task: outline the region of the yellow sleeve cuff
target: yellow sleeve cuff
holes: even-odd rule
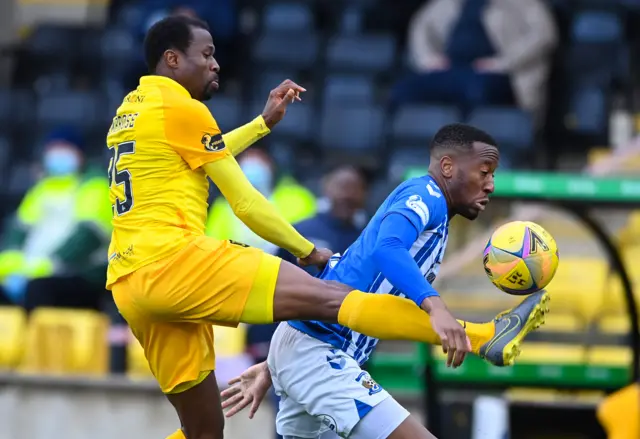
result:
[[[223,139],[233,156],[237,156],[253,144],[271,132],[267,126],[261,114],[250,122],[227,133],[223,134]]]

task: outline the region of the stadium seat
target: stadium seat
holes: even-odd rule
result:
[[[223,133],[234,129],[243,124],[242,115],[242,102],[234,97],[221,95],[217,95],[213,98],[205,103],[217,122]]]
[[[571,39],[576,42],[587,43],[607,43],[620,41],[624,36],[623,24],[619,16],[615,12],[601,11],[583,11],[577,13],[574,17],[571,26]]]
[[[294,39],[291,36],[272,33],[264,33],[258,38],[253,47],[253,58],[260,64],[277,66],[279,69],[284,67],[288,68],[305,69],[312,68],[317,61],[319,41],[315,34],[307,33],[296,35]]]
[[[391,131],[394,142],[414,142],[428,150],[428,145],[430,141],[436,133],[442,126],[453,123],[459,122],[463,119],[460,112],[456,107],[448,106],[426,105],[411,105],[400,107],[393,118]]]
[[[553,309],[546,317],[545,324],[538,329],[539,332],[544,333],[582,333],[585,329],[585,322],[574,313],[560,312],[556,312]]]
[[[2,89],[0,92],[0,129],[5,129],[16,128],[16,125],[21,125],[32,121],[34,110],[34,97],[32,93],[22,90],[14,90]]]
[[[0,140],[0,187],[6,188],[6,186],[8,183],[9,171],[9,167],[12,159],[11,156],[11,144],[9,139],[1,135]]]
[[[627,314],[625,313],[619,313],[621,314],[609,315],[605,315],[599,318],[597,322],[597,331],[604,334],[619,335],[628,335],[631,330],[631,323]]]
[[[11,171],[9,176],[9,180],[7,188],[7,194],[11,196],[22,196],[35,182],[35,176],[33,172],[32,165],[29,163],[15,161],[11,166]]]
[[[75,50],[69,50],[77,45],[78,37],[78,31],[76,28],[54,24],[41,24],[35,28],[33,32],[27,39],[25,45],[26,52],[36,61],[40,61],[39,65],[42,69],[53,70],[68,69],[72,64],[77,54]]]
[[[100,42],[100,53],[104,70],[106,75],[118,78],[127,73],[131,68],[132,60],[139,49],[136,42],[130,32],[126,30],[117,28],[113,28],[105,31],[102,35]]]
[[[286,138],[294,140],[305,141],[312,140],[313,134],[314,108],[310,105],[301,104],[289,107],[287,111],[286,117],[282,119],[272,133],[273,138]],[[264,102],[256,102],[252,107],[250,118],[254,117],[261,113],[264,106]]]
[[[261,71],[259,75],[255,76],[251,84],[251,100],[256,101],[265,102],[270,92],[286,79],[296,80],[295,79],[297,75],[294,69],[289,70],[273,70]],[[305,100],[309,100],[309,94],[313,92],[313,90],[309,90],[303,95]]]
[[[30,316],[27,331],[24,360],[20,370],[26,373],[59,374],[103,375],[108,372],[108,346],[107,341],[109,325],[108,318],[103,314],[87,310],[73,310],[53,308],[37,308]]]
[[[632,351],[628,347],[616,346],[595,346],[588,349],[586,359],[587,364],[597,366],[619,366],[623,367],[628,366],[632,363]]]
[[[577,134],[605,138],[608,127],[608,106],[606,92],[603,86],[594,85],[577,85],[569,90],[569,112],[566,119],[566,122],[571,131]]]
[[[333,37],[328,43],[327,52],[327,63],[330,70],[339,71],[344,71],[359,72],[363,74],[373,74],[384,73],[392,69],[395,58],[396,42],[392,36],[383,34],[371,35],[346,35]]]
[[[582,364],[585,360],[587,352],[583,346],[578,346],[570,344],[531,342],[523,344],[522,351],[517,364]]]
[[[346,151],[358,151],[364,153],[379,150],[382,145],[383,137],[384,112],[380,107],[360,106],[345,106],[336,107],[325,107],[322,117],[321,128],[321,143],[324,148]]]
[[[26,314],[22,308],[17,307],[4,306],[0,308],[0,369],[15,369],[19,364],[23,356],[25,333],[26,335],[27,319]]]
[[[428,145],[426,142],[425,145],[412,147],[398,147],[395,144],[389,160],[388,173],[389,177],[392,181],[399,182],[405,179],[405,175],[408,169],[415,167],[428,167],[430,160],[430,155]]]
[[[325,78],[324,97],[324,105],[331,105],[335,104],[340,105],[344,103],[370,105],[374,103],[374,85],[370,78],[363,76],[355,76],[336,75]]]
[[[531,148],[534,142],[534,130],[531,116],[525,112],[516,108],[500,107],[482,107],[473,111],[468,120],[469,124],[485,130],[491,134],[502,148],[511,148],[519,150],[525,150]]]
[[[547,288],[551,295],[553,310],[566,313],[574,313],[583,318],[585,322],[591,322],[600,309],[605,298],[606,285],[609,267],[607,262],[600,258],[586,258],[564,257],[559,265],[555,276]]]
[[[308,6],[303,3],[268,3],[263,10],[263,29],[270,32],[296,33],[295,32],[305,33],[314,28],[314,23],[313,14]]]
[[[58,125],[78,125],[85,129],[90,129],[94,127],[100,119],[101,111],[104,107],[100,98],[96,94],[88,92],[71,92],[67,93],[50,95],[42,98],[38,104],[37,113],[38,120],[45,130]]]
[[[153,376],[146,358],[144,354],[144,350],[136,338],[132,335],[127,347],[127,376],[134,379],[141,378],[152,378]]]

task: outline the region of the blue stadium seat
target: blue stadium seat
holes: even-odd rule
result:
[[[213,98],[206,102],[206,104],[214,117],[223,133],[234,129],[243,124],[242,117],[242,103],[237,99],[233,97],[221,95],[214,95]]]
[[[77,44],[75,28],[53,24],[42,24],[37,26],[26,42],[26,49],[31,53],[48,56],[62,56],[68,52],[74,52],[68,49]]]
[[[292,81],[296,81],[296,72],[275,70],[268,70],[266,71],[261,71],[259,75],[255,76],[252,83],[251,99],[257,101],[266,100],[270,92],[286,79],[291,79]],[[308,92],[304,95],[307,97]]]
[[[127,30],[116,28],[112,28],[103,33],[100,43],[100,53],[105,72],[107,76],[119,77],[127,73],[131,67],[132,61],[136,56],[142,57],[142,50],[136,42],[131,33]]]
[[[10,140],[3,136],[0,139],[0,186],[3,186],[8,183],[8,174],[9,168],[11,161],[11,153],[12,149]]]
[[[263,29],[270,32],[288,32],[286,33],[298,32],[305,33],[314,28],[313,14],[308,6],[302,3],[268,3],[263,12]]]
[[[428,143],[442,126],[453,123],[461,122],[462,118],[460,111],[456,107],[448,106],[426,105],[410,105],[400,107],[396,113],[391,127],[392,135],[395,141],[408,142],[419,142],[427,148]]]
[[[14,128],[18,125],[29,123],[33,117],[34,95],[24,90],[12,90],[4,89],[0,91],[0,127],[5,127]]]
[[[483,107],[473,111],[469,118],[468,123],[486,131],[491,134],[498,143],[499,147],[505,147],[509,149],[525,150],[533,146],[534,140],[534,129],[531,116],[525,112],[516,108],[498,107]]]
[[[576,42],[589,43],[605,43],[618,42],[622,40],[624,35],[624,31],[623,24],[619,16],[615,12],[601,11],[585,11],[576,13],[571,26],[571,39]]]
[[[352,76],[337,75],[327,77],[325,81],[324,94],[324,102],[329,104],[333,103],[340,104],[344,103],[353,104],[373,104],[374,100],[374,88],[373,81],[369,78],[365,76]]]
[[[307,141],[312,139],[314,134],[313,130],[314,110],[313,106],[307,103],[299,103],[289,107],[286,115],[281,122],[278,123],[270,137],[277,138],[288,138],[303,141]],[[249,117],[252,118],[261,113],[264,107],[264,102],[260,101],[254,103],[251,107],[252,111]]]
[[[106,111],[102,101],[98,95],[88,92],[71,92],[62,94],[53,94],[42,98],[38,104],[37,113],[37,117],[40,124],[46,129],[56,125],[69,124],[76,125],[84,129],[91,129],[95,127],[100,120],[104,120],[102,116],[102,112]]]
[[[604,89],[596,86],[586,86],[582,87],[577,87],[571,91],[569,106],[569,113],[567,119],[567,123],[569,130],[577,134],[583,135],[598,136],[605,137],[607,133],[608,123],[608,112],[607,97]]]
[[[14,197],[21,196],[36,182],[31,163],[25,162],[16,162],[12,164],[7,189],[7,194]]]
[[[277,65],[279,69],[283,67],[292,68],[311,68],[317,61],[319,41],[315,34],[308,33],[297,35],[293,39],[291,36],[272,33],[264,33],[259,37],[254,46],[253,58],[260,64],[273,65]]]
[[[430,156],[429,145],[425,144],[419,147],[394,146],[394,150],[391,155],[389,162],[388,171],[389,179],[394,182],[398,182],[404,180],[406,171],[410,168],[415,167],[428,167],[430,160]]]
[[[342,150],[358,150],[364,153],[373,150],[378,150],[382,147],[384,139],[384,113],[381,108],[373,106],[346,106],[325,107],[322,118],[321,129],[321,143],[324,148]]]
[[[337,70],[359,71],[365,74],[378,73],[384,72],[392,68],[395,59],[396,43],[392,36],[383,34],[376,35],[346,35],[334,37],[329,41],[327,51],[327,62],[330,69]]]

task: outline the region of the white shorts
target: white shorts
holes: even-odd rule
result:
[[[267,362],[270,369],[275,390],[281,399],[276,421],[276,428],[279,434],[286,437],[303,438],[317,438],[330,429],[340,437],[356,439],[359,431],[368,431],[366,439],[386,439],[409,415],[408,411],[402,407],[364,371],[360,367],[356,361],[345,353],[328,344],[302,333],[285,322],[279,325],[273,337]],[[370,436],[370,429],[361,424],[354,433],[356,424],[369,422],[365,416],[385,400],[389,400],[375,412],[375,416],[371,420],[375,425],[376,436]]]

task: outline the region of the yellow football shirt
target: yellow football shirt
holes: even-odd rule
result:
[[[118,109],[107,136],[107,145],[112,153],[109,167],[110,197],[113,209],[113,229],[109,252],[107,283],[108,289],[120,278],[141,267],[177,252],[199,235],[204,235],[207,213],[208,183],[202,165],[221,159],[229,155],[216,122],[204,104],[192,98],[186,89],[170,78],[158,76],[146,76],[141,78],[138,88],[127,95]]]

